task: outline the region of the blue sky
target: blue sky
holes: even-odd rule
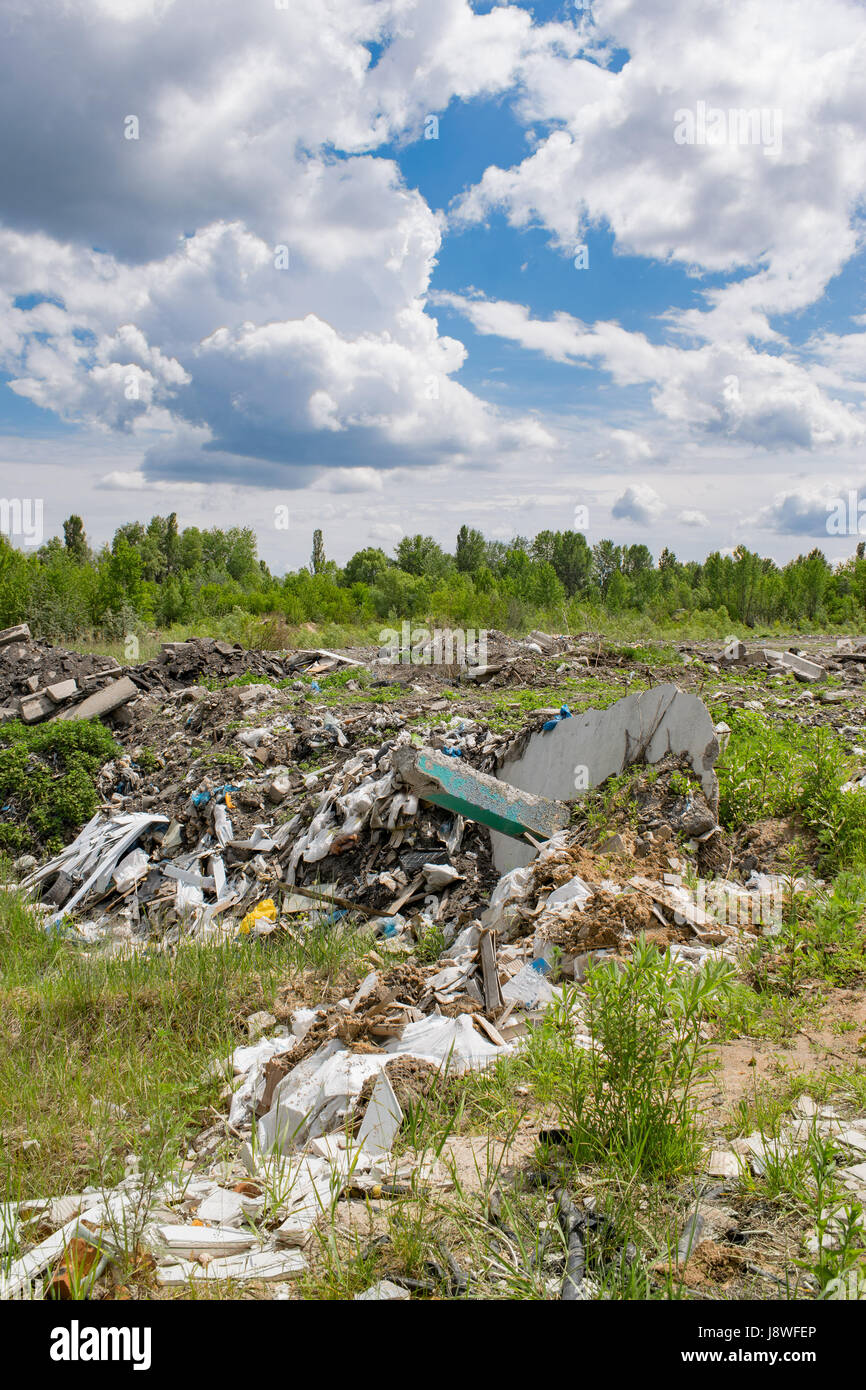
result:
[[[421,530],[449,545],[463,520],[501,538],[568,523],[577,502],[590,507],[589,537],[672,545],[684,559],[743,542],[781,559],[818,544],[840,559],[857,541],[825,533],[831,499],[861,485],[866,353],[862,220],[866,179],[866,26],[855,0],[731,0],[595,0],[591,12],[572,5],[423,0],[294,0],[287,11],[175,0],[155,12],[149,0],[73,0],[60,14],[0,20],[0,118],[13,136],[0,153],[0,459],[6,496],[39,490],[50,532],[74,509],[99,543],[127,518],[176,509],[183,524],[256,526],[263,555],[277,568],[304,563],[315,524],[335,558]],[[674,130],[698,107],[720,114],[715,136],[680,139]],[[733,117],[751,110],[772,121],[750,134]],[[276,532],[275,507],[290,506],[290,532]],[[575,268],[577,246],[587,246],[589,266]]]

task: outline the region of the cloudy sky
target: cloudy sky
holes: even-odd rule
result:
[[[175,509],[182,525],[253,525],[264,556],[277,571],[306,562],[317,524],[333,559],[422,530],[450,547],[463,520],[500,539],[580,523],[591,543],[607,535],[694,558],[742,542],[783,560],[818,543],[834,558],[850,553],[857,538],[826,535],[829,500],[866,486],[866,307],[863,236],[866,183],[866,12],[859,0],[526,0],[61,0],[5,0],[0,21],[0,460],[4,497],[43,497],[47,534],[75,509],[99,542],[122,521]]]

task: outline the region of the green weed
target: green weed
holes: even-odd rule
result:
[[[561,1125],[571,1133],[571,1152],[576,1163],[613,1162],[626,1173],[658,1175],[684,1171],[693,1166],[700,1149],[699,1106],[695,1087],[709,1070],[709,1051],[701,1036],[701,1024],[708,1005],[730,987],[732,971],[724,962],[711,962],[700,972],[687,971],[640,938],[629,961],[599,963],[589,968],[586,981],[586,1027],[597,1046],[586,1050],[566,1047],[560,1102]],[[551,1008],[551,1027],[568,1030],[571,1000],[568,995],[561,1009]]]

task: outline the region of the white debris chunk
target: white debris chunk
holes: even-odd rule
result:
[[[403,1120],[403,1113],[386,1073],[382,1071],[377,1079],[358,1134],[358,1146],[367,1153],[376,1156],[389,1153]]]
[[[168,1287],[184,1285],[198,1280],[251,1282],[256,1281],[273,1282],[296,1278],[308,1270],[307,1260],[300,1252],[288,1251],[261,1251],[211,1259],[205,1265],[184,1261],[157,1269],[157,1281],[161,1286]]]
[[[374,1284],[362,1293],[355,1295],[354,1301],[410,1301],[410,1292],[386,1279]]]

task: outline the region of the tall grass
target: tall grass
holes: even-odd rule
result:
[[[182,941],[173,955],[158,953],[119,958],[82,950],[80,944],[46,936],[18,893],[0,893],[0,1109],[6,1141],[0,1161],[0,1189],[27,1198],[72,1192],[91,1182],[113,1184],[123,1176],[127,1154],[138,1154],[145,1168],[163,1169],[184,1156],[187,1140],[224,1115],[219,1099],[226,1073],[213,1065],[246,1039],[245,1018],[264,1007],[280,1012],[283,987],[297,985],[308,1001],[346,971],[356,978],[370,937],[344,924],[312,927],[306,939],[276,933],[268,938],[204,946]]]

